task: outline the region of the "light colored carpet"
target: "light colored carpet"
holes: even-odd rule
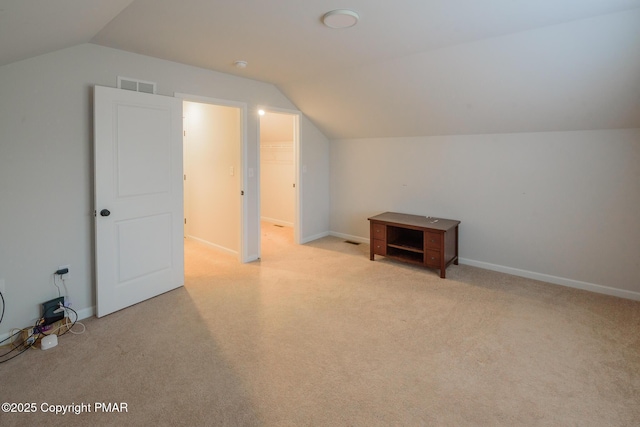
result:
[[[291,229],[263,224],[263,260],[243,266],[233,257],[188,240],[186,244],[186,286],[101,319],[86,319],[86,334],[61,337],[59,346],[49,351],[32,350],[0,367],[0,401],[60,404],[106,402],[127,402],[128,413],[89,413],[65,415],[0,413],[0,425],[91,425],[366,426],[404,425],[409,426],[640,426],[640,303],[561,287],[462,265],[450,267],[444,280],[435,272],[386,260],[368,261],[368,245],[353,246],[331,236],[302,246],[293,246]]]

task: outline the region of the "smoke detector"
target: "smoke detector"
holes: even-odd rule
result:
[[[359,19],[359,15],[354,11],[346,9],[339,9],[328,12],[323,16],[322,21],[326,26],[330,28],[334,28],[338,29],[351,27],[357,24]]]

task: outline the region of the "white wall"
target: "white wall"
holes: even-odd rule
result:
[[[0,328],[0,335],[15,327],[25,327],[39,316],[39,304],[58,295],[51,275],[60,265],[71,264],[71,278],[66,285],[74,308],[86,315],[91,313],[94,302],[92,142],[92,85],[115,86],[117,75],[158,82],[158,94],[172,95],[176,92],[247,103],[249,107],[247,135],[247,165],[257,171],[258,137],[257,104],[293,110],[293,105],[272,85],[90,44],[84,44],[0,67],[0,278],[6,281],[7,312]],[[304,117],[301,126],[301,162],[308,165],[308,173],[304,175],[301,202],[303,207],[302,236],[304,240],[328,232],[329,218],[328,140]],[[257,180],[254,176],[245,185],[246,202],[250,215],[248,234],[256,238],[249,240],[249,254],[258,254],[259,221]]]
[[[235,254],[239,254],[240,244],[241,210],[240,206],[241,174],[241,112],[239,108],[185,101],[184,106],[184,114],[186,123],[185,152],[185,217],[187,221],[185,227],[187,236]]]
[[[304,194],[300,201],[301,219],[301,243],[305,243],[329,234],[330,203],[325,203],[330,197],[330,187],[328,178],[330,163],[329,140],[302,114],[300,121],[300,195]]]
[[[335,234],[367,239],[369,231],[367,217],[385,211],[393,211],[435,216],[460,220],[460,256],[465,263],[533,277],[552,282],[633,298],[640,299],[640,228],[637,223],[640,210],[640,129],[624,130],[448,136],[433,137],[336,140],[331,142],[331,229]]]

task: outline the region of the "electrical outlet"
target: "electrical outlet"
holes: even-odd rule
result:
[[[63,265],[58,267],[58,270],[67,269],[68,269],[68,273],[59,276],[62,280],[66,280],[70,279],[70,265]]]
[[[4,295],[6,294],[5,281],[4,279],[0,279],[0,292]]]

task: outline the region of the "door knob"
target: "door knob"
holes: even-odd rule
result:
[[[107,209],[103,209],[100,211],[100,215],[104,217],[106,217],[110,215],[110,211]]]

